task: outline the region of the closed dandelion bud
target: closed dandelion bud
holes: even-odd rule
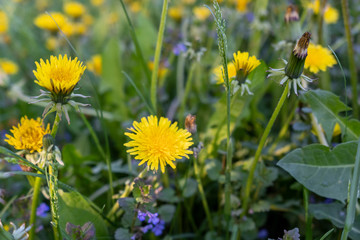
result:
[[[197,129],[196,120],[196,116],[189,114],[186,116],[185,123],[185,127],[187,131],[193,134],[196,133]]]
[[[299,16],[297,7],[294,5],[289,5],[286,10],[286,13],[284,19],[286,23],[294,22],[295,21],[299,21]]]
[[[50,134],[45,134],[43,137],[42,141],[43,143],[43,148],[46,152],[47,151],[53,147],[51,146],[54,146],[55,141],[52,135]]]
[[[285,68],[285,75],[289,77],[291,79],[296,79],[300,77],[303,71],[304,67],[305,60],[307,56],[307,51],[309,44],[311,35],[309,32],[305,32],[302,36],[298,41],[295,47]]]

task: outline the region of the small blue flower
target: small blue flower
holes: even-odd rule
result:
[[[186,44],[180,43],[176,44],[173,48],[173,50],[172,50],[175,55],[178,56],[181,52],[185,52],[187,49],[185,45]]]
[[[138,219],[142,222],[143,221],[145,221],[146,215],[147,215],[145,211],[145,213],[140,211],[139,209],[138,213],[138,217],[137,215]]]
[[[265,229],[261,229],[258,233],[257,237],[260,239],[267,239],[268,235],[268,231]]]
[[[153,223],[151,224],[157,225],[160,221],[159,216],[158,218],[158,213],[155,213],[153,214],[149,212],[148,213],[149,218],[148,223]]]
[[[151,224],[149,224],[141,228],[141,230],[143,233],[147,233],[149,230],[153,229],[153,225]]]
[[[41,203],[37,209],[36,211],[36,215],[40,217],[46,217],[47,213],[50,209],[48,205],[45,203]]]
[[[131,240],[135,240],[136,238],[136,234],[134,234],[131,238]]]
[[[160,236],[163,232],[163,231],[165,228],[165,222],[163,220],[159,220],[161,221],[155,226],[154,227],[152,230],[152,232],[153,232],[155,236]]]

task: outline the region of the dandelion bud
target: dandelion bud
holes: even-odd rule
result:
[[[196,133],[197,129],[196,120],[196,116],[189,114],[188,114],[185,120],[185,127],[187,130],[189,132],[193,134]]]
[[[55,145],[54,144],[55,141],[52,135],[50,134],[45,134],[43,137],[42,141],[43,143],[43,149],[45,149],[45,151],[48,151],[49,148],[53,148],[51,147]]]
[[[304,67],[305,60],[307,56],[307,51],[309,44],[311,35],[309,32],[305,32],[302,36],[298,41],[295,47],[285,68],[285,75],[289,77],[291,79],[296,79],[300,77],[303,71]]]
[[[288,23],[292,22],[297,21],[299,20],[299,16],[297,7],[294,5],[289,5],[286,10],[286,13],[284,19],[286,23]]]

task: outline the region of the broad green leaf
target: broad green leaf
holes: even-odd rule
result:
[[[330,220],[335,226],[339,228],[343,228],[344,226],[345,219],[346,215],[346,210],[344,205],[340,203],[336,202],[328,204],[310,204],[309,206],[309,210],[316,219],[322,220],[327,219],[325,220]],[[349,235],[352,239],[360,239],[360,218],[356,218],[354,223]]]
[[[131,238],[131,236],[129,230],[124,228],[118,228],[115,232],[115,240],[127,240]]]
[[[61,229],[65,229],[67,221],[75,225],[83,225],[89,221],[94,224],[96,230],[96,234],[97,238],[100,238],[108,235],[108,231],[105,223],[102,217],[92,208],[90,204],[80,193],[74,192],[65,192],[59,189],[59,205],[60,225]]]
[[[166,204],[159,207],[158,212],[162,220],[163,220],[168,223],[171,222],[172,219],[176,210],[176,207],[174,205]]]
[[[342,135],[345,141],[357,140],[360,135],[360,121],[353,119],[349,120],[344,117],[339,116],[339,113],[349,110],[350,108],[340,101],[339,97],[332,93],[328,91],[322,90],[307,91],[303,96],[304,100],[310,105],[315,115],[325,131],[328,142],[332,141],[331,140],[335,124],[338,123],[341,128]]]
[[[197,191],[197,187],[198,185],[195,179],[191,178],[184,178],[180,180],[180,186],[183,190],[183,196],[186,198],[193,196]]]
[[[291,152],[278,162],[278,165],[284,169],[298,181],[311,191],[321,196],[338,200],[343,201],[347,198],[349,179],[354,165],[357,148],[357,142],[352,141],[338,145],[332,150],[325,146],[318,144],[307,145],[306,147],[297,149]]]

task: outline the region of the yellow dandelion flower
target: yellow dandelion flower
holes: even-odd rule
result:
[[[18,68],[17,64],[16,64],[13,62],[9,60],[4,59],[0,59],[0,70],[4,72],[5,74],[10,75],[16,74],[18,72]]]
[[[261,62],[254,56],[249,57],[249,53],[247,52],[242,52],[238,51],[238,52],[233,54],[234,60],[234,62],[233,60],[237,72],[243,76],[246,76],[258,66],[259,66]]]
[[[219,84],[224,84],[224,80],[223,75],[224,71],[222,70],[224,69],[222,65],[220,65],[213,70],[213,74],[215,75],[216,83]],[[236,69],[234,64],[233,63],[229,63],[227,66],[228,70],[228,75],[230,83],[236,76]]]
[[[56,37],[50,37],[46,39],[46,45],[45,45],[48,50],[53,51],[57,48],[58,44],[58,41]]]
[[[40,152],[43,144],[42,141],[44,135],[50,133],[50,124],[48,124],[46,128],[43,125],[43,123],[40,118],[34,119],[30,119],[26,116],[21,118],[20,122],[17,127],[15,125],[10,131],[13,135],[13,136],[6,134],[7,139],[4,140],[18,150],[28,150],[31,154],[35,151]]]
[[[318,14],[320,9],[320,1],[318,0],[314,0],[316,1],[311,2],[308,4],[308,8],[313,11],[314,14]]]
[[[242,13],[247,11],[247,4],[251,1],[249,0],[237,0],[236,7],[237,11]]]
[[[4,11],[0,11],[0,34],[5,33],[8,31],[8,19],[7,15]]]
[[[195,7],[193,10],[193,12],[195,16],[198,20],[203,21],[207,19],[210,15],[211,13],[207,7],[202,6],[200,7]]]
[[[161,79],[165,77],[169,70],[166,66],[166,62],[160,62],[158,69],[158,77]],[[149,66],[150,71],[153,71],[154,67],[154,63],[153,61],[149,61],[148,64],[148,68]]]
[[[82,4],[78,2],[68,2],[64,4],[64,8],[63,8],[65,13],[70,16],[74,18],[78,18],[82,16],[85,12],[86,10],[83,4]]]
[[[156,116],[149,116],[141,119],[141,122],[134,121],[132,128],[128,128],[131,132],[127,132],[124,134],[133,140],[123,145],[132,148],[126,151],[132,155],[137,155],[134,159],[141,160],[140,165],[147,163],[151,170],[158,170],[159,164],[162,172],[165,173],[165,167],[168,163],[174,170],[176,167],[173,162],[177,159],[181,159],[183,157],[189,158],[188,154],[194,153],[188,148],[193,144],[191,136],[191,133],[184,129],[178,129],[176,122],[171,125],[171,121],[166,118],[161,117],[159,121]]]
[[[66,17],[62,14],[57,12],[53,12],[49,14],[52,16],[50,16],[47,14],[42,14],[35,18],[34,23],[36,26],[42,29],[45,29],[54,32],[58,31],[58,28],[62,29],[63,26],[66,22]]]
[[[339,13],[338,10],[330,6],[329,6],[325,9],[324,16],[324,21],[329,24],[332,24],[337,22],[339,17]]]
[[[101,6],[104,2],[104,0],[91,0],[91,4],[96,7],[97,7]]]
[[[183,16],[184,12],[184,11],[183,7],[179,6],[174,6],[169,8],[168,13],[169,17],[177,21],[181,20]]]
[[[101,55],[94,55],[91,59],[91,60],[87,62],[87,69],[93,72],[97,75],[101,75],[102,71],[102,59]]]
[[[309,69],[309,71],[316,74],[317,73],[321,70],[322,71],[326,71],[327,67],[332,67],[335,63],[336,65],[336,61],[334,57],[330,51],[326,48],[324,48],[320,45],[315,45],[311,43],[310,42],[308,49],[308,53],[307,58],[306,58],[304,67],[308,69]]]
[[[63,58],[60,54],[58,58],[54,56],[50,56],[50,60],[43,61],[43,59],[40,59],[40,63],[36,62],[35,63],[37,67],[36,71],[34,70],[33,72],[36,78],[35,83],[45,88],[53,94],[58,95],[66,96],[70,94],[73,90],[79,81],[86,67],[82,65],[82,62],[78,61],[77,58],[71,60],[71,58],[67,58],[66,53]]]
[[[142,7],[142,5],[139,1],[135,1],[130,4],[130,9],[133,13],[137,13],[137,12],[141,11]]]

